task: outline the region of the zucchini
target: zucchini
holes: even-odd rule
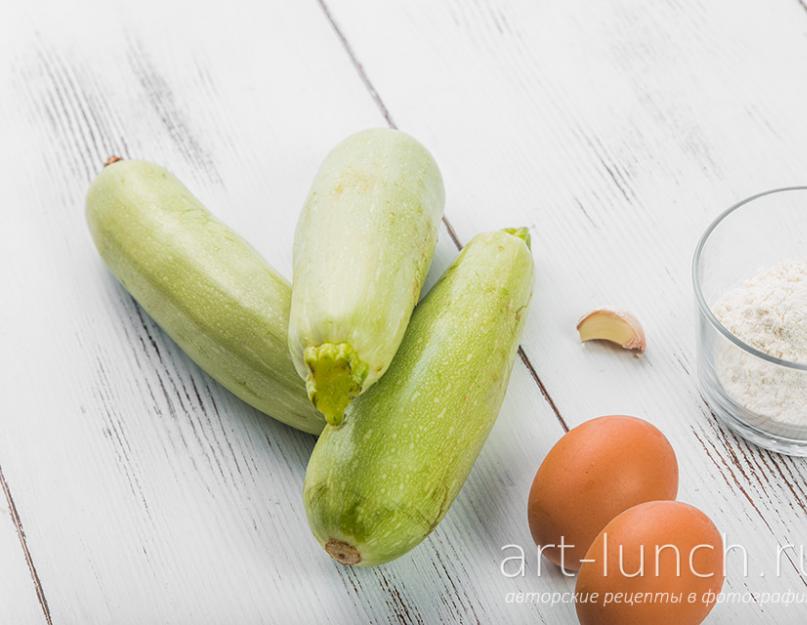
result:
[[[342,426],[326,426],[314,449],[305,477],[304,498],[308,519],[314,536],[333,558],[345,564],[374,565],[396,559],[422,541],[442,519],[461,488],[499,412],[518,345],[518,339],[531,293],[533,263],[526,229],[513,229],[475,236],[415,311],[406,335],[386,376],[349,406]]]
[[[315,178],[298,222],[294,243],[293,286],[288,346],[298,373],[305,380],[309,398],[330,424],[338,424],[349,401],[367,389],[384,374],[399,346],[428,271],[437,240],[437,231],[444,204],[444,189],[439,169],[428,151],[414,139],[401,131],[373,128],[348,137],[327,156]]]
[[[304,385],[297,375],[288,352],[287,336],[291,291],[289,284],[275,272],[250,245],[210,214],[178,179],[157,164],[134,160],[112,160],[90,185],[85,212],[95,245],[107,266],[130,294],[195,363],[226,388],[252,406],[282,422],[309,433],[319,433],[325,424],[307,399]]]

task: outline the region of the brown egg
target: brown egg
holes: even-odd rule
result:
[[[699,625],[711,610],[724,582],[723,562],[724,558],[722,537],[708,517],[696,508],[680,502],[659,501],[641,504],[624,512],[611,521],[598,536],[586,554],[586,561],[580,569],[576,587],[576,609],[581,625]]]
[[[578,570],[580,561],[597,535],[609,521],[625,510],[637,504],[654,500],[675,499],[678,487],[678,467],[674,451],[662,433],[648,422],[630,416],[607,416],[590,420],[573,429],[560,439],[547,455],[535,476],[529,496],[528,519],[533,538],[547,558],[560,566],[563,552],[563,565],[567,571]],[[572,547],[561,548],[561,540]]]

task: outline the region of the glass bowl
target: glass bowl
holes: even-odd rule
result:
[[[776,189],[755,195],[726,210],[709,227],[700,240],[693,258],[693,283],[697,307],[697,361],[699,382],[702,394],[718,418],[732,430],[751,442],[771,450],[791,455],[807,456],[807,363],[782,360],[748,344],[725,327],[715,314],[715,306],[724,294],[760,272],[786,260],[807,261],[807,186]]]

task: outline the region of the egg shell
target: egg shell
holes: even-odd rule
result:
[[[528,519],[533,539],[542,549],[543,555],[556,564],[561,565],[561,553],[564,552],[562,564],[567,571],[575,571],[591,543],[608,522],[625,510],[640,503],[656,500],[675,499],[678,488],[678,465],[673,448],[658,429],[644,420],[628,416],[606,416],[590,420],[573,429],[560,439],[547,455],[536,474],[529,494]],[[575,545],[564,550],[552,546],[560,544],[561,536],[565,545]]]
[[[587,561],[580,569],[576,586],[576,609],[581,625],[699,625],[713,608],[724,581],[724,556],[722,536],[708,517],[696,508],[680,502],[660,501],[640,504],[624,512],[611,521],[598,536],[586,554]],[[617,593],[623,593],[620,600],[616,601]],[[681,597],[679,602],[674,602],[673,597]],[[656,548],[661,548],[657,559]],[[604,565],[607,553],[607,570]]]

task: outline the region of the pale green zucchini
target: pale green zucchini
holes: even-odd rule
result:
[[[413,138],[397,130],[372,129],[349,136],[326,157],[314,181],[299,220],[294,243],[293,284],[289,338],[289,347],[298,373],[306,382],[308,395],[329,423],[338,424],[349,401],[372,385],[384,374],[399,346],[429,268],[437,239],[437,230],[444,203],[444,189],[439,169],[428,151]]]
[[[442,519],[462,486],[500,410],[531,293],[533,263],[526,229],[515,229],[480,235],[473,239],[415,310],[403,341],[386,376],[350,405],[340,426],[327,425],[315,447],[307,469],[303,494],[312,533],[332,557],[345,564],[376,565],[397,558],[422,541]]]
[[[309,433],[320,433],[325,421],[312,407],[288,353],[287,334],[291,292],[289,284],[269,266],[251,246],[209,213],[181,182],[162,167],[145,161],[121,160],[107,166],[92,183],[87,197],[86,216],[95,245],[110,270],[153,319],[201,368],[238,397],[263,412],[291,426]]]

